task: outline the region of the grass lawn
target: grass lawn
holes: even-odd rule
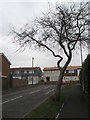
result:
[[[12,93],[22,90],[28,89],[39,86],[40,85],[36,84],[34,85],[27,85],[22,87],[14,88],[10,88],[7,90],[3,90],[2,93],[3,95],[6,94]]]
[[[61,100],[59,102],[55,101],[52,100],[51,97],[49,98],[39,106],[31,112],[24,117],[27,118],[56,118],[56,116],[58,113],[62,105],[65,101],[67,99],[69,90],[71,89],[72,85],[67,85],[62,88],[61,96]]]

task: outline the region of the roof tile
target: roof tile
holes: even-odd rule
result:
[[[59,68],[57,67],[46,67],[42,70],[46,71],[49,70],[47,71],[52,70],[59,70]],[[68,70],[73,69],[81,69],[83,67],[79,66],[68,66],[67,68]],[[61,66],[61,68],[62,68],[62,67]]]

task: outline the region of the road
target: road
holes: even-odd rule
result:
[[[55,85],[40,85],[42,86],[37,86],[37,87],[24,90],[9,94],[5,95],[3,95],[2,100],[2,114],[3,118],[23,118],[24,116],[35,108],[43,102],[51,95],[54,93]]]

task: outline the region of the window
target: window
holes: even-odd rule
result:
[[[21,79],[21,76],[16,77],[19,79]]]
[[[74,73],[74,70],[69,70],[69,73]]]
[[[27,79],[25,75],[24,77],[23,75],[22,80],[26,80]]]
[[[31,72],[30,69],[28,73],[32,73],[32,70]]]
[[[22,74],[24,73],[23,69],[22,72],[21,70]]]
[[[34,70],[29,70],[28,73],[30,74],[34,73]]]
[[[24,74],[27,74],[27,70],[24,70]]]
[[[60,72],[59,70],[55,72],[57,73],[55,74],[58,74],[59,76]]]
[[[77,75],[79,76],[80,70],[79,68],[77,71]]]
[[[57,81],[58,79],[58,77],[57,76],[53,76],[52,79],[52,81]]]
[[[47,74],[51,73],[49,72],[51,71],[46,71]]]
[[[66,72],[67,74],[69,70],[66,70]]]
[[[16,69],[15,74],[19,74],[19,70],[17,70]]]
[[[10,71],[11,75],[13,74],[12,70],[11,73]]]
[[[21,79],[21,76],[13,76],[13,78],[20,79]]]
[[[52,73],[55,73],[55,71],[52,71]]]
[[[58,71],[54,71],[55,75],[57,72]]]

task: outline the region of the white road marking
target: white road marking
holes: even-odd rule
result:
[[[56,116],[56,118],[57,120],[59,116],[62,109],[64,105],[64,103],[63,103],[59,112]]]
[[[44,94],[49,94],[51,92],[55,90],[53,89],[49,91]]]
[[[18,97],[5,101],[1,103],[0,104],[4,104],[11,101],[18,99],[24,96],[18,96]],[[37,90],[35,91],[28,93],[31,94],[32,94],[40,91],[41,90]]]
[[[59,116],[59,112],[56,116],[56,120]]]
[[[40,91],[41,90],[37,90],[35,91],[28,93],[31,94],[32,94]]]
[[[43,89],[46,89],[50,87],[51,86],[48,86]]]
[[[5,101],[1,103],[0,101],[0,104],[4,104],[11,101],[18,99],[24,96],[18,96],[18,97]],[[32,94],[40,91],[40,89],[29,93],[30,94]],[[49,94],[51,92],[55,90],[53,89],[51,90],[44,94]],[[50,87],[51,86],[48,86],[43,89],[46,89]]]
[[[20,96],[15,98],[2,102],[1,104],[2,104],[15,100],[20,98],[24,96]]]

